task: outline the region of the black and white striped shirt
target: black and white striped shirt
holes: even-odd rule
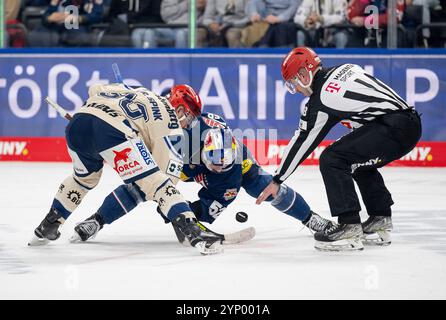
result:
[[[380,116],[391,113],[411,108],[395,91],[374,77],[366,73],[360,66],[351,63],[332,68],[319,70],[315,76],[312,88],[313,92],[301,115],[299,127],[287,147],[280,165],[274,177],[274,181],[278,183],[285,181],[319,144],[328,133],[333,126],[340,122],[351,129],[356,129]]]

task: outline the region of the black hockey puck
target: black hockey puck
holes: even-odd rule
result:
[[[243,223],[247,221],[248,219],[248,217],[247,213],[243,212],[237,212],[236,215],[236,220],[241,223]]]

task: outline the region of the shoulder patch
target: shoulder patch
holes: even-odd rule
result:
[[[242,174],[244,174],[248,172],[251,168],[253,164],[253,161],[250,159],[245,159],[244,161],[243,159],[242,166]]]
[[[171,160],[170,160],[166,169],[166,172],[167,174],[177,178],[181,179],[182,171],[183,167],[183,163],[181,161]]]

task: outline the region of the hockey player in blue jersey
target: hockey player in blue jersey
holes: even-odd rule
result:
[[[199,117],[196,125],[187,131],[190,138],[189,149],[191,156],[184,164],[181,179],[186,182],[195,181],[203,186],[198,194],[200,200],[190,203],[191,208],[199,221],[211,223],[235,200],[242,187],[251,197],[257,198],[263,190],[272,180],[272,176],[265,171],[259,166],[249,150],[243,143],[236,139],[225,122],[219,115],[204,113]],[[284,184],[276,198],[270,197],[268,200],[272,206],[280,211],[301,221],[306,226],[314,231],[319,231],[331,225],[330,221],[323,218],[311,211],[302,196]],[[201,137],[199,150],[194,150],[194,138],[199,135]]]
[[[179,143],[183,149],[174,151],[183,153],[183,168],[180,178],[186,182],[198,182],[204,187],[198,192],[199,200],[190,203],[190,207],[199,221],[211,223],[235,200],[241,187],[253,198],[258,197],[263,190],[272,180],[272,176],[264,171],[256,162],[254,158],[246,146],[235,138],[225,122],[219,115],[205,113],[196,119],[194,124],[184,131],[186,140],[184,144]],[[315,232],[331,227],[332,223],[313,212],[303,198],[288,186],[282,185],[276,197],[270,197],[266,200],[278,210],[299,220],[310,229]],[[134,208],[137,202],[125,204],[125,209],[121,207],[104,205],[96,214],[76,226],[74,238],[85,241],[95,236],[104,224],[110,224]],[[185,238],[174,226],[179,241],[184,242]],[[123,185],[114,190],[114,194],[125,192]],[[224,240],[224,235],[213,233],[218,237]],[[202,228],[209,232],[212,231],[201,224]],[[165,216],[166,222],[170,222]]]

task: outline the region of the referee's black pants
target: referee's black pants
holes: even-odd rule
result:
[[[359,188],[363,201],[370,216],[391,216],[390,206],[394,203],[381,175],[377,169],[403,156],[413,149],[421,136],[421,123],[419,115],[414,109],[407,110],[385,115],[351,132],[329,146],[322,154],[320,158],[320,169],[323,177],[332,216],[338,216],[340,223],[360,223],[359,211],[361,210],[360,203],[354,185],[355,180]]]

